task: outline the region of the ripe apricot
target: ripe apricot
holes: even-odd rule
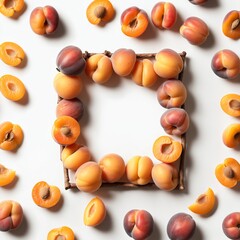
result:
[[[55,228],[50,231],[49,232],[47,236],[47,240],[73,240],[75,239],[73,230],[70,228],[66,226],[61,226],[63,227]]]
[[[223,96],[220,102],[220,105],[223,111],[227,114],[233,117],[239,117],[240,115],[240,95],[236,94],[228,94],[224,96]]]
[[[77,120],[69,116],[59,116],[54,122],[52,129],[52,135],[54,140],[58,143],[62,145],[69,145],[75,143],[80,134],[80,125]]]
[[[22,11],[25,5],[25,4],[24,0],[0,0],[0,12],[7,17],[12,17],[16,14],[14,13],[20,12]]]
[[[114,18],[115,14],[115,10],[113,6],[109,0],[95,0],[91,2],[87,8],[86,13],[87,18],[90,23],[96,25],[97,25],[103,22],[105,23],[110,21]]]
[[[231,188],[232,188],[237,185],[238,181],[240,181],[240,165],[238,161],[236,159],[232,158],[226,158],[223,163],[217,165],[216,169],[215,170],[215,175],[219,182],[226,187]]]
[[[16,176],[16,172],[14,170],[6,168],[4,165],[0,164],[0,187],[8,185],[13,182]]]
[[[44,181],[40,181],[35,184],[32,190],[32,198],[35,204],[43,208],[50,208],[54,206],[59,202],[61,197],[61,193],[60,189],[56,186],[49,185],[48,183]]]
[[[168,136],[161,136],[157,139],[156,139],[153,145],[153,153],[156,158],[157,159],[161,161],[166,163],[170,163],[174,162],[180,158],[182,151],[182,145],[180,142],[176,141],[172,138]]]
[[[0,46],[0,59],[6,64],[12,66],[17,66],[21,64],[25,57],[25,53],[23,49],[17,44],[13,42],[3,42]]]
[[[211,188],[207,188],[209,189],[204,193],[200,195],[199,196],[195,201],[194,203],[189,206],[188,205],[189,210],[197,214],[204,215],[209,214],[213,209],[215,205],[215,195],[212,189]]]
[[[6,121],[8,122],[2,122],[4,123],[0,124],[0,149],[9,151],[16,150],[22,144],[23,138],[23,133],[22,129],[19,125]]]
[[[81,77],[77,75],[78,76],[69,76],[60,72],[55,76],[54,81],[54,87],[59,97],[66,99],[71,99],[75,98],[79,96],[82,90],[83,85]]]
[[[223,142],[227,147],[231,148],[235,148],[239,146],[240,144],[240,124],[238,123],[233,123],[229,125],[224,129],[222,137],[223,141]]]
[[[24,96],[26,92],[25,86],[22,81],[18,78],[12,75],[8,74],[4,75],[0,78],[0,91],[3,95],[5,97],[10,100],[14,101],[18,101],[22,99]]]
[[[106,216],[106,208],[104,202],[98,197],[94,197],[88,204],[85,209],[84,212],[84,224],[87,226],[96,226],[102,223]]]

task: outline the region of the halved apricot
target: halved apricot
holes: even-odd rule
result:
[[[90,23],[96,25],[101,23],[102,22],[108,22],[112,20],[115,15],[115,10],[113,6],[109,0],[95,0],[91,2],[87,8],[86,13],[87,18]]]
[[[238,123],[233,123],[229,125],[224,129],[222,137],[223,141],[223,142],[227,147],[231,148],[235,148],[239,146],[240,144],[240,124]]]
[[[13,66],[17,66],[21,64],[25,57],[25,54],[23,49],[17,44],[13,42],[5,42],[0,45],[0,57],[3,62],[8,65]]]
[[[105,205],[102,200],[98,197],[94,197],[88,204],[85,209],[84,214],[84,224],[87,226],[96,226],[100,224],[105,219],[106,213],[106,209]]]
[[[5,150],[11,151],[16,149],[22,144],[23,138],[23,133],[22,129],[19,125],[11,123],[12,122],[5,122],[1,124],[0,125],[0,149]]]
[[[172,138],[168,136],[162,136],[155,140],[155,141],[153,145],[153,153],[156,158],[157,159],[161,161],[166,163],[170,163],[174,162],[180,158],[182,151],[182,145],[180,142],[176,141]]]
[[[18,101],[22,99],[24,96],[26,92],[25,86],[22,81],[18,78],[12,75],[8,74],[4,75],[0,78],[0,91],[3,95],[5,97],[10,100],[14,101]]]
[[[69,145],[75,143],[80,134],[80,125],[77,120],[76,121],[73,117],[67,116],[59,116],[54,122],[52,129],[52,135],[54,140],[58,143],[62,145]]]
[[[0,0],[0,12],[4,15],[8,17],[11,17],[17,12],[23,11],[21,10],[23,9],[25,4],[24,0]]]
[[[44,181],[39,181],[41,182],[36,183],[33,188],[32,191],[32,198],[35,204],[43,208],[50,208],[54,206],[59,202],[61,197],[61,193],[60,189],[56,186],[49,185],[48,183]]]
[[[49,231],[47,238],[47,240],[73,240],[75,239],[73,230],[70,228],[66,226],[62,226],[62,227],[51,229],[53,230]]]
[[[4,165],[0,164],[0,187],[8,185],[14,181],[16,174],[16,172],[14,170],[6,168]]]
[[[232,158],[226,158],[223,163],[217,165],[216,169],[215,170],[215,175],[219,182],[226,187],[231,188],[232,188],[237,185],[237,184],[240,179],[240,165],[238,161],[236,159]]]
[[[224,96],[223,96],[220,102],[220,105],[223,111],[227,114],[233,117],[239,117],[240,115],[240,95],[236,94],[228,94]]]
[[[212,189],[211,188],[207,188],[209,189],[204,193],[200,195],[199,196],[194,203],[189,206],[188,205],[188,209],[197,214],[204,215],[209,214],[213,209],[215,205],[215,195]]]

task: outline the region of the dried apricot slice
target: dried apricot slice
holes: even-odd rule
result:
[[[4,15],[8,17],[10,17],[15,16],[13,15],[17,12],[23,11],[21,10],[23,9],[25,4],[24,0],[0,0],[0,12]]]
[[[102,22],[108,22],[112,20],[115,14],[115,10],[113,6],[109,0],[95,0],[91,2],[87,8],[86,13],[87,18],[90,23],[96,25],[101,23]]]
[[[237,185],[237,184],[240,179],[240,165],[238,161],[236,159],[232,158],[226,158],[223,163],[217,165],[216,169],[215,170],[215,175],[219,182],[226,187],[231,188],[232,188]]]
[[[209,189],[204,193],[200,195],[199,196],[194,203],[189,206],[188,209],[197,214],[204,215],[209,214],[213,209],[215,205],[215,195],[212,189],[211,188],[207,188]]]
[[[60,189],[56,186],[52,186],[48,184],[48,183],[44,181],[39,181],[41,182],[36,183],[33,188],[32,191],[32,198],[36,205],[37,205],[43,208],[50,208],[54,206],[59,202],[61,197],[61,193]]]
[[[0,164],[0,187],[8,185],[14,181],[16,174],[16,172],[14,170],[6,168],[4,165]]]
[[[8,122],[2,122],[4,123],[0,124],[0,149],[9,151],[17,149],[22,143],[23,139],[23,133],[22,129],[19,125],[11,123],[12,122],[6,121]]]
[[[0,78],[0,91],[3,95],[5,97],[10,100],[14,101],[18,101],[22,99],[24,96],[26,92],[25,86],[22,81],[18,78],[12,75],[8,74],[4,75]]]
[[[23,49],[17,44],[13,42],[5,42],[0,45],[0,57],[3,62],[8,65],[12,66],[16,66],[20,65],[25,57],[25,54]]]

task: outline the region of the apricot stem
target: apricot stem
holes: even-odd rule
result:
[[[231,29],[234,30],[240,25],[240,19],[235,19],[237,20],[234,20],[231,26]]]
[[[223,171],[225,176],[228,178],[233,178],[234,176],[234,172],[230,166],[226,166]]]
[[[12,141],[14,138],[14,133],[11,131],[10,131],[6,133],[5,136],[4,141]]]
[[[94,13],[97,18],[102,18],[100,19],[104,18],[104,17],[106,13],[106,8],[103,6],[97,6],[99,7],[95,8]]]
[[[46,186],[42,187],[39,191],[40,197],[43,199],[47,199],[50,195],[50,187],[49,186]]]
[[[234,99],[230,101],[229,104],[230,108],[234,109],[235,110],[240,110],[240,101]]]
[[[63,126],[65,127],[62,127],[60,131],[61,131],[62,134],[66,136],[70,136],[71,134],[71,129],[69,127]]]

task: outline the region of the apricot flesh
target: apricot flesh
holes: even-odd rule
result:
[[[239,117],[240,115],[240,95],[236,94],[227,94],[223,96],[220,102],[220,105],[223,111],[227,114],[233,117]]]
[[[0,165],[0,187],[6,186],[12,183],[14,180],[16,176],[16,172],[13,170],[8,168],[1,164]]]

